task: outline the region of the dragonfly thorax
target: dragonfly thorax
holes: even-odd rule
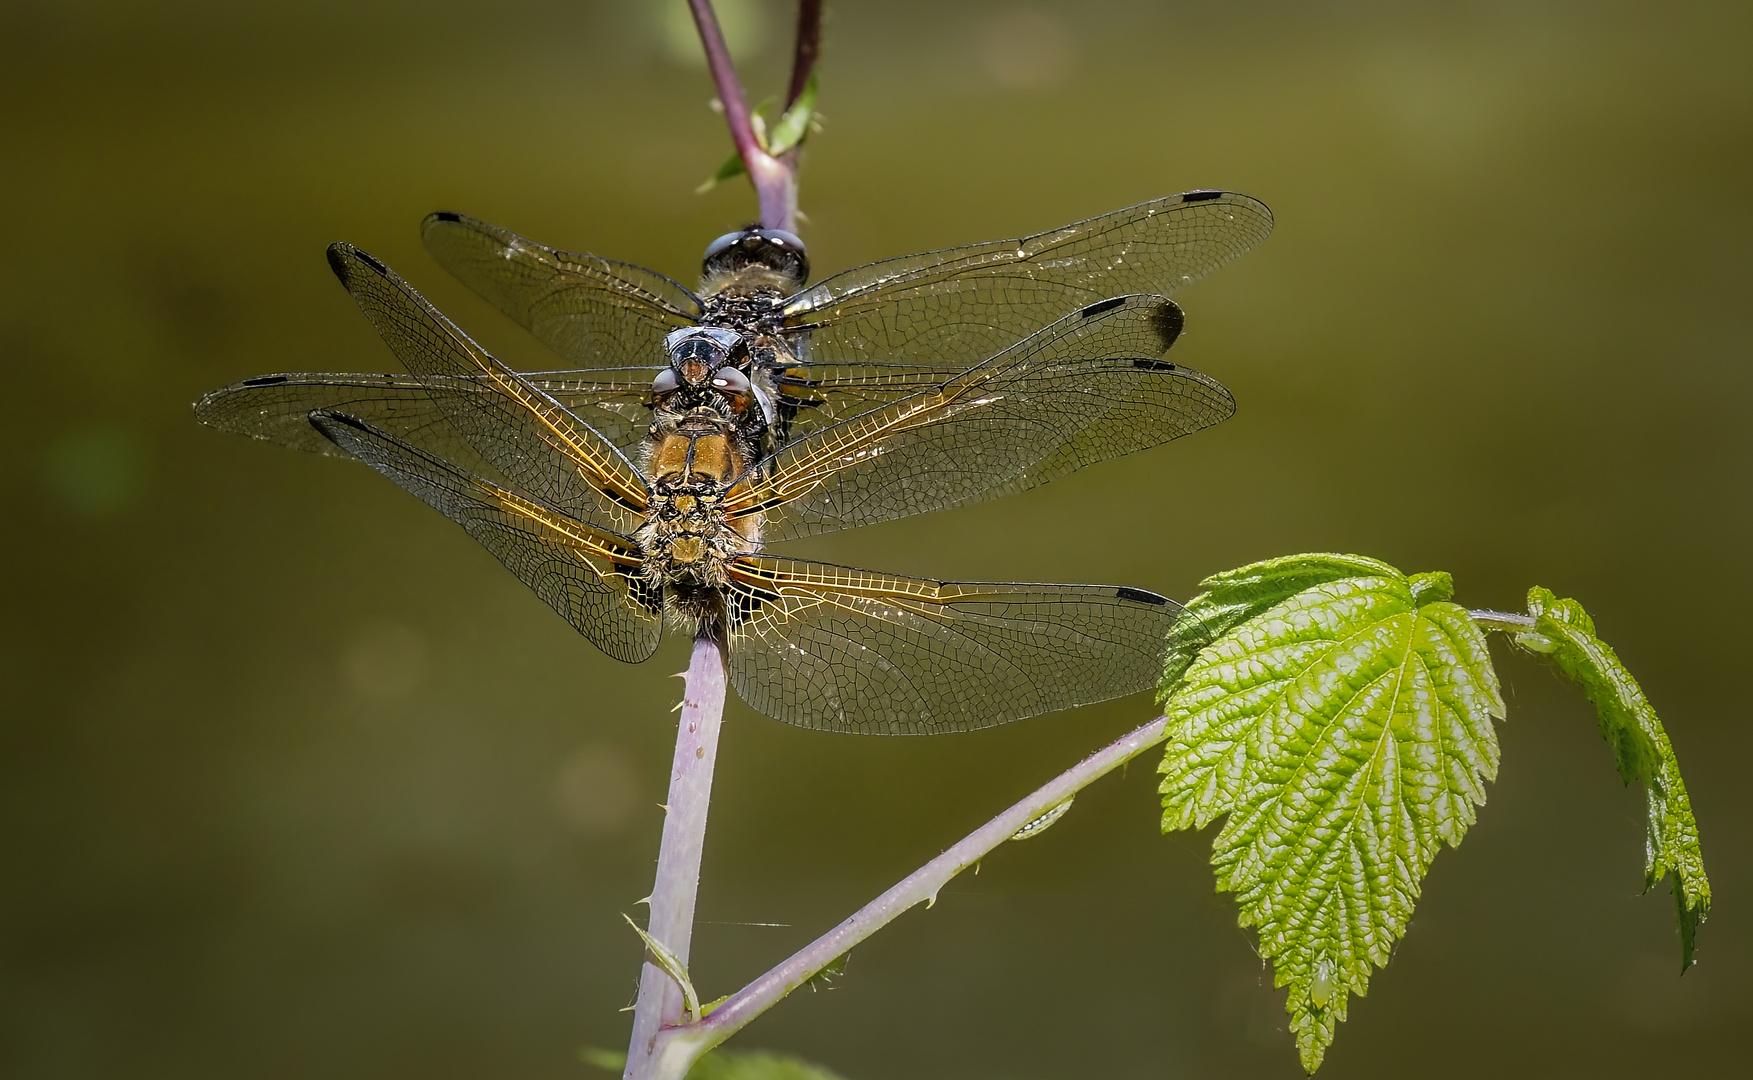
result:
[[[702,325],[733,329],[744,335],[757,366],[787,366],[794,358],[784,340],[785,301],[800,291],[808,278],[809,264],[803,242],[790,232],[752,227],[717,238],[706,250],[699,293]]]

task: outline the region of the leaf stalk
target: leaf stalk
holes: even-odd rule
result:
[[[1483,630],[1516,633],[1533,630],[1536,625],[1536,620],[1532,615],[1484,609],[1478,609],[1467,612]]]
[[[1051,809],[1069,801],[1080,789],[1167,739],[1166,718],[1160,716],[1083,759],[921,867],[832,929],[726,999],[700,1023],[668,1026],[659,1031],[650,1056],[662,1066],[650,1075],[656,1080],[681,1080],[697,1057],[721,1043],[905,911],[921,903],[932,904],[945,884]]]

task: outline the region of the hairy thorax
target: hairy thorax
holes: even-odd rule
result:
[[[751,265],[707,275],[702,282],[701,295],[704,311],[703,322],[723,326],[747,334],[775,333],[782,323],[782,303],[795,286],[794,279],[765,266]]]
[[[698,407],[684,413],[659,410],[645,442],[645,472],[653,493],[649,517],[635,535],[644,555],[644,572],[650,586],[662,589],[668,611],[690,628],[717,625],[722,620],[724,592],[728,584],[726,564],[737,555],[749,553],[758,547],[758,517],[740,518],[735,523],[727,522],[722,503],[752,458],[736,423],[716,410]]]

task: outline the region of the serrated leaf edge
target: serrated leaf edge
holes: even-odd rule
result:
[[[1207,639],[1161,692],[1174,730],[1177,710],[1183,723],[1214,708],[1212,700],[1189,701],[1187,691],[1211,689],[1200,682],[1201,671],[1235,659],[1212,660],[1212,650],[1250,626],[1259,627],[1292,600],[1367,576],[1374,591],[1391,594],[1401,610],[1375,608],[1382,616],[1330,644],[1319,656],[1303,657],[1300,675],[1284,682],[1263,701],[1248,703],[1238,718],[1243,729],[1259,730],[1291,698],[1302,679],[1362,636],[1391,622],[1404,622],[1385,648],[1401,652],[1377,743],[1345,786],[1378,787],[1386,740],[1395,740],[1384,767],[1394,770],[1396,790],[1416,776],[1416,763],[1401,763],[1397,729],[1402,726],[1410,664],[1419,664],[1436,705],[1431,708],[1436,760],[1443,766],[1430,809],[1447,808],[1437,821],[1421,823],[1408,812],[1397,831],[1415,849],[1410,866],[1403,851],[1394,854],[1402,887],[1380,897],[1367,887],[1362,895],[1384,940],[1364,942],[1366,955],[1352,957],[1348,976],[1333,955],[1313,943],[1305,965],[1269,926],[1289,916],[1299,926],[1313,926],[1319,921],[1304,908],[1304,917],[1262,895],[1244,895],[1239,867],[1219,855],[1246,845],[1243,835],[1263,826],[1292,784],[1276,785],[1279,793],[1237,814],[1252,798],[1246,790],[1226,808],[1211,802],[1211,784],[1174,806],[1165,801],[1164,829],[1204,823],[1226,812],[1230,817],[1212,848],[1219,889],[1236,893],[1239,924],[1259,927],[1261,956],[1293,961],[1288,967],[1275,962],[1275,986],[1294,984],[1288,1006],[1304,1068],[1313,1073],[1345,1014],[1348,994],[1365,995],[1372,970],[1386,963],[1393,945],[1403,937],[1424,877],[1442,844],[1458,845],[1484,796],[1484,784],[1495,777],[1497,746],[1493,721],[1502,719],[1505,711],[1483,632],[1460,607],[1448,601],[1453,589],[1447,574],[1426,574],[1410,579],[1386,564],[1357,557],[1318,556],[1271,561],[1255,567],[1305,572],[1322,578],[1339,569],[1368,572],[1351,578],[1333,578],[1276,599],[1272,605],[1238,618],[1246,603],[1219,606],[1233,585],[1243,590],[1260,588],[1267,574],[1241,571],[1206,579],[1205,586],[1218,586],[1187,605],[1190,616],[1221,613],[1224,631]],[[1468,741],[1480,754],[1449,747],[1451,714],[1462,724]],[[1175,780],[1170,762],[1178,739],[1172,735],[1162,766],[1164,795]],[[1368,807],[1359,799],[1343,814],[1348,832],[1355,828]],[[1331,725],[1305,739],[1312,755],[1331,742]],[[1329,841],[1322,848],[1341,860],[1348,841]],[[1323,908],[1333,901],[1340,883],[1337,877],[1317,903]],[[1332,715],[1339,724],[1355,705],[1356,695]],[[1265,885],[1275,875],[1263,869],[1253,886]],[[1244,768],[1255,769],[1262,759],[1250,753]],[[1360,695],[1387,673],[1359,685]],[[1428,602],[1415,603],[1415,585]],[[1455,762],[1467,777],[1455,777]]]

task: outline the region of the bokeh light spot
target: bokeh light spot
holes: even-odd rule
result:
[[[640,788],[632,760],[624,751],[612,746],[586,744],[578,748],[564,760],[558,774],[555,787],[555,806],[562,820],[575,831],[585,836],[603,836],[619,832],[629,823],[638,802]]]
[[[355,630],[342,655],[343,673],[350,687],[361,696],[378,701],[396,701],[406,699],[425,681],[428,664],[428,647],[425,638],[417,631],[399,622],[385,620],[365,624]]]
[[[138,441],[128,430],[110,426],[76,427],[64,433],[49,446],[44,463],[44,478],[47,485],[63,504],[83,516],[96,518],[116,514],[136,504],[145,492],[144,456]]]
[[[760,54],[769,39],[769,18],[764,6],[756,0],[716,0],[713,6],[722,32],[734,59],[740,62]],[[683,0],[670,0],[661,7],[661,38],[665,56],[672,62],[691,67],[705,68],[705,59],[690,9]]]
[[[1014,89],[1049,87],[1062,83],[1075,67],[1075,47],[1068,29],[1056,15],[1039,9],[1021,8],[999,13],[982,27],[979,52],[987,73],[1000,85]]]

